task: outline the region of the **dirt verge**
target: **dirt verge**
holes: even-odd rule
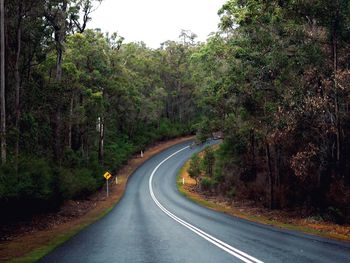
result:
[[[193,137],[189,136],[158,143],[146,150],[142,159],[138,155],[129,160],[127,164],[117,174],[119,184],[115,185],[115,177],[109,181],[110,196],[107,199],[105,187],[87,200],[79,201],[69,201],[64,204],[57,213],[34,216],[32,219],[25,222],[17,222],[11,225],[1,227],[0,248],[0,262],[35,262],[58,246],[63,243],[76,234],[85,227],[106,215],[118,202],[124,193],[128,177],[141,165],[147,160],[158,153],[176,144],[192,139]]]

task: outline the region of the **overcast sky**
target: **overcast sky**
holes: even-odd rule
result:
[[[158,48],[163,41],[170,40],[177,40],[180,33],[181,29],[190,30],[198,35],[198,40],[205,41],[208,35],[212,32],[217,31],[217,26],[219,22],[219,18],[217,12],[227,0],[104,0],[99,7],[92,15],[92,20],[89,24],[89,28],[99,28],[104,32],[115,32],[124,37],[126,42],[137,41],[144,41],[149,47]]]

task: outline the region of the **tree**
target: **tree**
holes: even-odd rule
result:
[[[200,160],[199,156],[196,154],[195,154],[191,157],[190,164],[188,171],[189,176],[196,181],[196,185],[199,185],[200,175],[201,175]]]
[[[98,30],[87,30],[86,26],[95,7],[100,1],[61,0],[39,1],[16,1],[6,1],[6,30],[0,32],[5,34],[6,44],[6,63],[1,72],[6,76],[6,94],[0,98],[6,100],[5,110],[1,110],[1,114],[7,112],[2,120],[6,123],[6,137],[2,136],[3,141],[7,138],[8,164],[0,167],[1,191],[0,205],[9,209],[16,206],[16,211],[29,211],[19,207],[18,202],[31,209],[37,208],[41,211],[59,204],[67,198],[84,198],[101,186],[102,180],[98,177],[102,169],[117,170],[131,155],[157,140],[171,138],[192,132],[191,126],[196,115],[195,99],[193,95],[195,88],[191,75],[190,57],[195,47],[194,43],[173,42],[174,49],[162,50],[149,49],[143,42],[123,44],[123,38],[117,34],[104,34]],[[163,77],[169,66],[164,62],[167,57],[173,63],[169,75],[170,83],[164,82]],[[166,110],[166,100],[169,96],[176,105],[176,112]],[[174,87],[178,90],[178,94],[171,94]],[[180,64],[176,64],[176,59],[180,59]],[[45,180],[44,185],[37,181]],[[25,184],[12,183],[21,181]],[[175,50],[178,54],[170,54]],[[172,116],[171,121],[166,115]],[[4,176],[9,173],[13,176]],[[1,74],[2,84],[4,79]]]
[[[79,1],[74,1],[75,6],[74,4],[71,8],[72,12],[71,11],[70,18],[72,24],[73,22],[75,26],[76,27],[72,27],[74,32],[75,32],[75,28],[77,28],[76,29],[78,33],[82,33],[85,31],[87,24],[91,19],[90,15],[99,7],[95,5],[95,1],[99,6],[103,0],[77,0]]]
[[[3,164],[5,163],[7,158],[6,147],[6,109],[5,100],[6,102],[5,93],[5,11],[4,0],[1,0],[0,3],[0,71],[1,69],[0,75],[1,77],[0,90],[1,118],[0,122],[1,144],[1,159]]]
[[[192,40],[188,41],[188,37],[186,32],[182,32],[183,43],[178,43],[174,41],[168,41],[163,44],[161,49],[159,52],[162,58],[162,67],[159,69],[163,83],[163,85],[167,93],[166,108],[166,117],[175,122],[179,121],[185,123],[195,117],[195,103],[194,99],[195,89],[196,86],[191,72],[193,72],[190,63],[191,56],[197,47],[194,45]],[[192,32],[193,39],[194,41],[195,36]]]
[[[349,119],[348,105],[349,89],[347,82],[350,76],[347,68],[349,27],[349,5],[347,1],[296,1],[265,1],[255,0],[243,1],[231,0],[226,3],[219,12],[221,19],[221,30],[198,49],[192,57],[196,65],[196,79],[200,87],[197,91],[200,95],[199,104],[204,114],[198,127],[215,131],[223,131],[225,140],[221,147],[215,167],[216,175],[220,178],[218,188],[221,192],[229,191],[233,185],[242,187],[236,187],[239,197],[241,189],[253,189],[254,183],[266,181],[259,191],[265,193],[264,200],[266,205],[272,208],[286,205],[286,196],[289,203],[310,205],[323,209],[331,202],[327,197],[331,188],[344,180],[340,177],[347,178],[345,170],[348,148],[349,139],[347,123]],[[262,198],[255,195],[256,191],[248,193],[256,199]]]
[[[215,162],[215,155],[213,149],[210,147],[206,147],[204,151],[203,162],[203,167],[204,165],[206,175],[210,177],[213,177],[213,174],[214,170],[213,170]]]

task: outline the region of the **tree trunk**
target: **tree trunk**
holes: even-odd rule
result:
[[[337,45],[337,35],[335,31],[333,34],[332,46],[333,44],[333,68],[335,95],[335,105],[336,125],[336,145],[337,143],[336,151],[337,149],[336,155],[336,159],[338,163],[340,161],[341,149],[341,140],[340,136],[341,132],[340,118],[339,109],[339,99],[337,77],[338,64]]]
[[[269,144],[266,141],[266,155],[268,172],[269,188],[269,208],[272,209],[274,208],[274,185],[273,178],[271,161],[270,148]]]
[[[63,4],[56,17],[50,17],[50,19],[55,31],[55,37],[57,57],[56,62],[56,75],[55,77],[56,85],[60,86],[62,78],[62,65],[64,44],[66,31],[66,23],[67,1],[63,1]],[[61,104],[58,100],[57,108],[55,109],[54,116],[54,153],[55,161],[59,163],[61,162],[61,157],[62,147],[61,142],[62,138],[61,134],[62,130],[61,125],[62,127],[61,120]]]
[[[22,16],[21,4],[20,2],[18,9],[18,15],[17,36],[17,48],[16,52],[15,71],[15,126],[17,134],[16,133],[15,152],[15,158],[16,172],[18,168],[19,144],[20,132],[19,128],[20,114],[20,98],[21,82],[21,78],[19,69],[21,50],[21,40],[22,32],[21,28]]]
[[[281,182],[280,174],[280,170],[281,164],[280,166],[281,160],[280,147],[277,145],[275,145],[275,183],[275,189],[273,190],[277,191],[278,195],[274,197],[274,203],[275,207],[280,207],[281,203],[281,194],[280,189],[281,185],[280,180]]]
[[[100,118],[99,133],[99,160],[101,165],[103,166],[104,162],[104,143],[105,127],[104,118],[102,117]]]
[[[60,102],[58,102],[58,105],[54,113],[54,154],[55,160],[59,163],[60,163],[61,157],[61,110]],[[57,86],[61,84],[62,74],[62,62],[63,46],[62,42],[63,40],[59,37],[57,41],[57,53],[56,72],[56,76],[55,78]]]
[[[1,144],[1,160],[3,164],[6,163],[6,114],[5,109],[6,111],[5,104],[5,24],[4,26],[5,21],[4,17],[5,15],[4,4],[4,0],[0,0],[0,61],[1,59],[0,65],[1,69],[0,70],[1,81],[0,86],[0,101],[1,107],[0,122]]]
[[[280,166],[281,160],[280,147],[277,145],[275,145],[275,184],[277,188],[280,186]]]
[[[251,129],[250,135],[251,145],[252,162],[253,177],[256,178],[257,176],[257,166],[256,162],[255,147],[255,133],[254,129]]]
[[[74,95],[72,93],[72,96],[70,100],[70,105],[69,116],[68,133],[68,145],[69,149],[72,149],[72,130],[73,114],[74,99]]]

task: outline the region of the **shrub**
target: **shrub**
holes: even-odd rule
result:
[[[215,157],[214,150],[210,147],[206,147],[204,151],[204,155],[202,161],[203,169],[205,172],[207,176],[212,177],[213,175],[213,170],[215,162]]]
[[[53,171],[51,167],[45,159],[21,159],[19,163],[17,174],[14,170],[10,163],[0,168],[0,180],[1,184],[0,191],[0,208],[7,217],[14,217],[23,215],[34,212],[40,212],[51,208],[52,207],[51,203],[55,196]]]
[[[110,167],[112,170],[120,168],[123,164],[125,164],[130,156],[134,153],[135,149],[134,145],[123,138],[119,138],[117,141],[109,143],[106,147],[105,150],[105,163],[106,167]]]
[[[196,184],[198,185],[199,178],[201,174],[200,161],[200,159],[198,155],[196,154],[194,154],[191,159],[190,161],[190,165],[188,171],[190,177],[196,180]]]
[[[101,185],[97,179],[92,173],[91,171],[85,168],[80,169],[76,169],[72,170],[68,169],[61,169],[60,174],[60,181],[59,186],[61,195],[64,200],[71,199],[78,199],[86,197],[91,194],[98,189]]]
[[[231,198],[231,199],[235,197],[236,195],[236,189],[234,186],[226,193],[227,197]]]
[[[81,151],[73,151],[72,149],[68,148],[64,151],[63,165],[66,167],[77,167],[81,165],[82,165],[83,161],[83,157],[81,155]]]
[[[18,169],[18,186],[17,190],[20,196],[26,199],[28,198],[36,200],[45,201],[49,200],[52,197],[53,193],[52,185],[53,181],[53,175],[52,170],[50,166],[45,159],[35,159],[22,162]]]
[[[341,210],[341,209],[334,207],[330,206],[332,207],[328,207],[327,211],[327,215],[326,217],[332,221],[336,222],[334,223],[343,224],[345,221],[345,216]]]
[[[205,177],[203,178],[202,179],[200,184],[201,186],[201,190],[206,191],[211,191],[217,186],[217,182],[213,179],[211,178]]]

